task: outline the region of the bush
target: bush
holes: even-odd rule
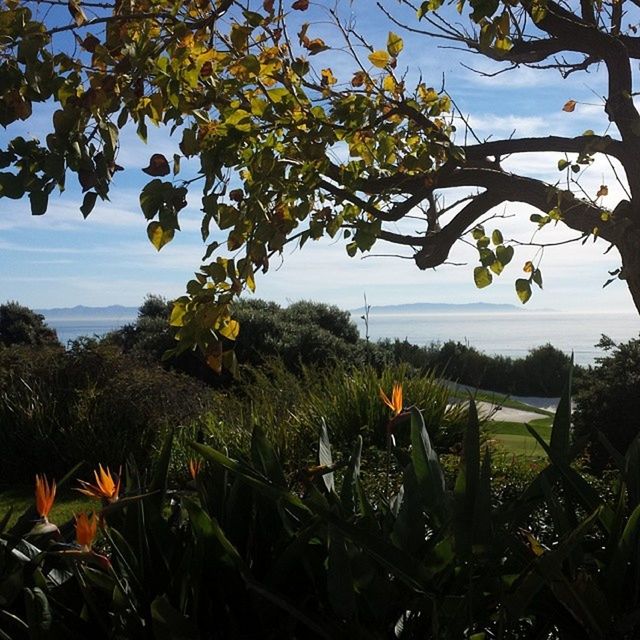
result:
[[[44,316],[36,313],[30,309],[15,302],[8,302],[0,306],[0,344],[5,346],[18,345],[32,345],[36,346],[49,345],[60,346],[55,330],[51,329],[44,321]]]
[[[453,341],[425,346],[412,345],[407,340],[384,340],[379,343],[379,347],[395,363],[405,362],[423,370],[434,370],[444,377],[469,386],[516,395],[559,396],[563,390],[563,382],[567,376],[572,363],[570,357],[549,344],[532,349],[526,357],[514,359],[498,355],[490,356],[469,345]]]
[[[379,391],[382,387],[388,395],[395,382],[403,383],[405,406],[415,405],[422,409],[429,432],[438,450],[445,451],[460,444],[467,413],[460,405],[449,406],[447,390],[440,386],[434,377],[420,374],[405,365],[386,369],[379,373],[374,367],[349,367],[341,364],[321,372],[313,367],[304,367],[299,375],[289,371],[280,360],[272,360],[257,368],[242,368],[242,383],[230,391],[215,391],[212,396],[211,409],[203,419],[206,424],[206,442],[216,447],[225,448],[235,455],[248,455],[250,435],[255,425],[259,424],[275,447],[285,467],[291,472],[308,463],[315,453],[318,427],[325,421],[336,447],[343,453],[349,449],[357,436],[362,436],[365,447],[387,450],[387,425],[391,416],[389,410],[380,400]],[[407,424],[399,424],[396,430],[397,441],[406,442]]]
[[[100,462],[117,468],[130,457],[143,469],[147,467],[158,441],[167,428],[191,422],[204,410],[207,400],[205,389],[189,378],[144,364],[112,347],[101,345],[91,338],[73,342],[69,352],[20,347],[0,349],[0,482],[9,483],[30,480],[36,471],[60,474],[82,460],[92,465]]]
[[[597,359],[597,364],[583,372],[578,379],[575,399],[576,407],[574,418],[576,438],[585,437],[589,439],[590,463],[594,469],[600,470],[610,462],[610,453],[598,437],[598,432],[602,432],[618,452],[625,452],[640,430],[640,339],[636,339],[617,345],[604,335],[598,346],[606,349],[607,355]]]
[[[409,424],[411,448],[402,445],[391,448],[396,464],[387,464],[379,499],[367,489],[361,439],[357,438],[348,456],[333,456],[327,430],[321,430],[315,461],[290,476],[261,428],[254,428],[247,454],[241,460],[194,442],[189,450],[199,463],[189,484],[167,490],[171,442],[168,438],[156,463],[152,481],[113,501],[110,493],[91,532],[86,525],[82,539],[73,543],[73,523],[44,522],[31,506],[7,533],[0,532],[3,637],[126,638],[239,638],[290,639],[341,638],[456,639],[573,640],[577,638],[630,640],[639,634],[637,571],[639,564],[640,440],[636,440],[616,471],[616,495],[603,494],[580,469],[569,441],[569,411],[561,412],[556,423],[552,459],[519,475],[522,492],[501,491],[502,476],[513,479],[512,465],[492,465],[491,452],[482,444],[479,424],[472,414],[465,430],[463,457],[445,463],[434,453],[421,412],[412,409]],[[372,467],[380,469],[380,455]]]

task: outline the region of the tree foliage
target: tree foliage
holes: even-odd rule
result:
[[[588,368],[579,378],[578,391],[576,395],[576,410],[574,416],[576,435],[588,439],[591,465],[599,470],[612,463],[612,455],[610,447],[605,444],[599,435],[603,434],[608,442],[619,452],[624,452],[628,449],[640,430],[640,339],[635,339],[625,343],[615,344],[607,336],[603,336],[599,346],[606,350],[606,355],[598,359],[596,366]]]
[[[469,232],[479,255],[473,275],[477,287],[487,287],[513,258],[514,248],[498,230],[485,229],[483,222],[494,208],[508,202],[527,203],[541,212],[530,217],[535,228],[562,221],[584,238],[597,235],[617,247],[623,266],[612,275],[625,279],[636,303],[640,307],[640,233],[637,210],[640,115],[635,106],[630,61],[640,57],[640,42],[631,18],[637,7],[628,0],[582,1],[579,8],[552,0],[457,0],[458,19],[442,0],[423,1],[404,25],[395,15],[406,15],[410,2],[377,3],[392,28],[382,41],[369,42],[329,4],[319,3],[334,26],[332,34],[316,19],[304,23],[309,2],[161,0],[151,3],[6,0],[0,16],[0,124],[6,127],[31,117],[37,102],[55,105],[50,130],[39,140],[13,139],[0,154],[0,197],[29,198],[33,215],[45,213],[49,195],[74,176],[83,191],[82,215],[88,216],[98,199],[106,200],[117,170],[121,130],[131,126],[146,141],[149,124],[166,127],[179,142],[180,153],[171,158],[153,151],[145,171],[151,178],[139,195],[149,238],[158,251],[175,236],[190,191],[201,189],[202,235],[207,246],[201,267],[170,315],[182,350],[196,344],[204,349],[215,369],[224,361],[222,338],[235,339],[240,328],[229,312],[233,298],[246,289],[254,290],[257,271],[266,272],[288,242],[302,245],[325,236],[344,239],[349,256],[370,251],[377,242],[390,243],[409,253],[419,270],[437,267],[447,260],[452,246]],[[426,38],[442,38],[488,58],[516,66],[555,66],[564,77],[602,64],[609,75],[603,106],[608,123],[601,136],[590,130],[574,137],[548,136],[472,141],[454,133],[452,100],[436,81],[400,71],[412,62],[403,58],[403,33],[411,29]],[[594,195],[583,192],[574,177],[600,153],[621,167],[619,177],[628,195],[611,211],[602,206],[605,184]],[[526,152],[563,153],[558,169],[566,179],[553,184],[503,168],[503,157]],[[527,262],[514,287],[522,303],[543,283],[539,264]],[[463,188],[470,196],[453,206],[443,206],[442,193]],[[335,50],[346,52],[350,63],[336,66]],[[563,110],[573,112],[577,102],[568,100]]]
[[[56,332],[45,323],[43,316],[15,302],[8,302],[0,306],[0,345],[8,346],[15,345],[26,345],[39,346],[43,345],[60,346]]]

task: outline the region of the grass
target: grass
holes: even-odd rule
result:
[[[550,417],[554,415],[552,412],[514,400],[507,395],[495,392],[475,390],[472,395],[476,402],[484,401],[496,405],[530,412]],[[469,396],[469,391],[453,388],[450,391],[450,397],[458,399],[467,400]]]
[[[497,421],[487,423],[487,427],[490,438],[506,453],[522,456],[529,458],[536,458],[545,457],[545,452],[539,444],[527,430],[525,424],[521,423],[507,422],[501,422]],[[547,443],[551,437],[552,417],[545,417],[540,419],[531,421],[529,425],[533,427],[542,437]]]
[[[74,514],[83,511],[99,509],[99,502],[90,499],[72,490],[66,490],[58,494],[49,517],[50,522],[61,524],[72,518]],[[22,513],[34,503],[34,490],[29,487],[21,486],[0,489],[0,520],[13,506],[13,512],[8,524],[10,526],[15,523]]]

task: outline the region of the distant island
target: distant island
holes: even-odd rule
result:
[[[480,302],[480,303],[453,304],[443,303],[413,303],[409,304],[370,306],[369,313],[481,313],[516,312],[523,312],[522,307],[510,304],[496,304]],[[364,314],[365,310],[364,306],[353,310],[352,313]],[[549,308],[545,311],[551,311]]]
[[[71,308],[36,309],[36,312],[42,314],[48,320],[63,320],[108,319],[122,319],[129,320],[135,318],[138,312],[138,308],[119,305],[112,305],[104,307],[93,307],[78,305]]]

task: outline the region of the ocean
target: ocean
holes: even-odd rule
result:
[[[452,340],[468,344],[486,353],[515,357],[525,356],[532,348],[548,343],[568,353],[573,352],[576,363],[584,365],[592,364],[602,352],[594,347],[602,334],[606,334],[616,342],[622,342],[640,336],[640,316],[635,313],[589,313],[533,312],[524,311],[508,313],[392,313],[372,312],[369,317],[369,339],[393,338],[406,339],[413,344],[424,345]],[[119,318],[51,319],[47,322],[57,330],[58,336],[63,344],[80,336],[100,336],[129,322],[135,321],[135,317]],[[354,317],[364,338],[365,332],[364,322],[354,313]]]
[[[595,347],[602,334],[606,334],[616,342],[623,342],[640,335],[640,316],[635,313],[590,313],[540,312],[523,311],[498,313],[436,313],[420,314],[371,312],[369,316],[369,339],[392,338],[407,339],[410,343],[422,345],[453,340],[468,344],[488,354],[515,357],[525,356],[532,348],[549,343],[567,353],[574,353],[575,363],[583,365],[591,364],[604,353]],[[361,334],[365,333],[365,325],[362,319],[354,317],[357,321]]]
[[[126,324],[134,322],[137,317],[99,318],[93,318],[89,317],[80,319],[56,318],[47,319],[45,315],[45,320],[49,326],[55,329],[61,343],[65,345],[70,341],[82,336],[92,337],[96,336],[100,337],[113,330],[117,329]]]

